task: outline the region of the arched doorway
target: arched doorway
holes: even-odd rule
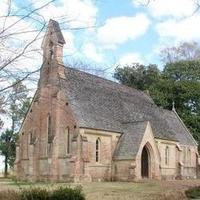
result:
[[[149,152],[146,146],[145,145],[142,151],[141,162],[141,174],[142,178],[149,178],[149,164],[150,166],[149,159],[150,161],[149,156]]]

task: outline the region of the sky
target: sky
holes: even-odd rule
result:
[[[195,13],[197,0],[151,0],[147,6],[147,0],[60,0],[56,0],[52,3],[37,12],[47,21],[51,18],[57,20],[60,24],[62,30],[66,41],[65,50],[65,62],[69,62],[78,60],[87,63],[91,63],[95,65],[110,67],[112,72],[117,64],[123,65],[138,62],[145,64],[157,64],[162,68],[159,55],[161,49],[167,47],[175,45],[182,41],[200,41],[200,11]],[[48,0],[13,0],[13,6],[17,11],[27,6],[30,10],[45,4]],[[38,26],[37,22],[24,19],[15,29],[23,27],[27,29],[33,29]],[[41,54],[34,57],[28,67],[37,66],[41,65]],[[5,2],[8,0],[0,0],[0,6],[6,11]],[[32,38],[32,33],[23,34],[23,38]],[[40,49],[41,40],[38,40],[35,44]],[[20,65],[28,64],[25,58],[24,63]],[[70,30],[76,28],[82,28],[79,30]],[[1,6],[2,1],[5,6]]]
[[[157,64],[162,70],[162,64],[159,56],[161,49],[179,44],[181,42],[186,42],[194,41],[199,42],[200,38],[200,10],[195,13],[197,0],[150,0],[147,5],[147,0],[57,0],[42,9],[37,11],[37,15],[33,15],[34,18],[42,19],[43,18],[47,21],[51,18],[59,22],[66,42],[64,49],[64,59],[66,63],[71,63],[79,61],[108,69],[107,76],[111,78],[115,67],[118,65],[124,65],[136,62],[144,64]],[[25,57],[21,58],[13,67],[20,70],[25,69],[29,70],[39,68],[42,62],[42,52],[38,52],[30,50]],[[47,0],[13,0],[11,6],[15,14],[23,14],[50,1]],[[37,34],[31,31],[26,33],[17,35],[5,44],[16,51]],[[32,20],[25,18],[12,27],[9,31],[34,30],[42,27],[36,20]],[[0,0],[0,15],[4,15],[7,11],[7,4],[8,0]],[[42,38],[44,34],[43,30],[40,38],[30,47],[34,49],[41,49]],[[14,22],[16,22],[20,17],[16,16],[6,20],[4,26],[7,27]],[[3,26],[2,18],[0,18],[0,31]],[[5,50],[4,55],[11,53]]]

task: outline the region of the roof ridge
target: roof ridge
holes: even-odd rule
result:
[[[135,123],[133,124],[140,123],[147,123],[149,121],[147,120],[142,120],[140,121],[132,121],[122,122],[120,123],[125,125],[126,124]]]

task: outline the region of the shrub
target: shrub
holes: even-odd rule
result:
[[[25,189],[20,192],[20,200],[49,200],[49,195],[50,197],[49,193],[46,189],[38,188],[28,188],[30,189]]]
[[[187,197],[192,199],[199,198],[200,198],[200,187],[193,187],[195,188],[188,189],[185,193]]]
[[[83,193],[82,192],[82,188],[79,186],[73,189],[69,187],[61,187],[53,191],[52,192],[51,197],[50,195],[50,200],[85,200],[85,197]]]
[[[13,190],[2,190],[0,193],[0,200],[20,200],[20,196],[19,193]]]
[[[80,186],[75,188],[65,187],[60,187],[56,189],[51,191],[44,188],[31,188],[25,189],[18,191],[13,190],[1,191],[0,194],[0,200],[85,200],[85,197],[83,193],[82,194],[82,189]]]

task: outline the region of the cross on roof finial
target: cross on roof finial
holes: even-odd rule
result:
[[[175,111],[175,102],[173,100],[172,105],[172,111]]]

